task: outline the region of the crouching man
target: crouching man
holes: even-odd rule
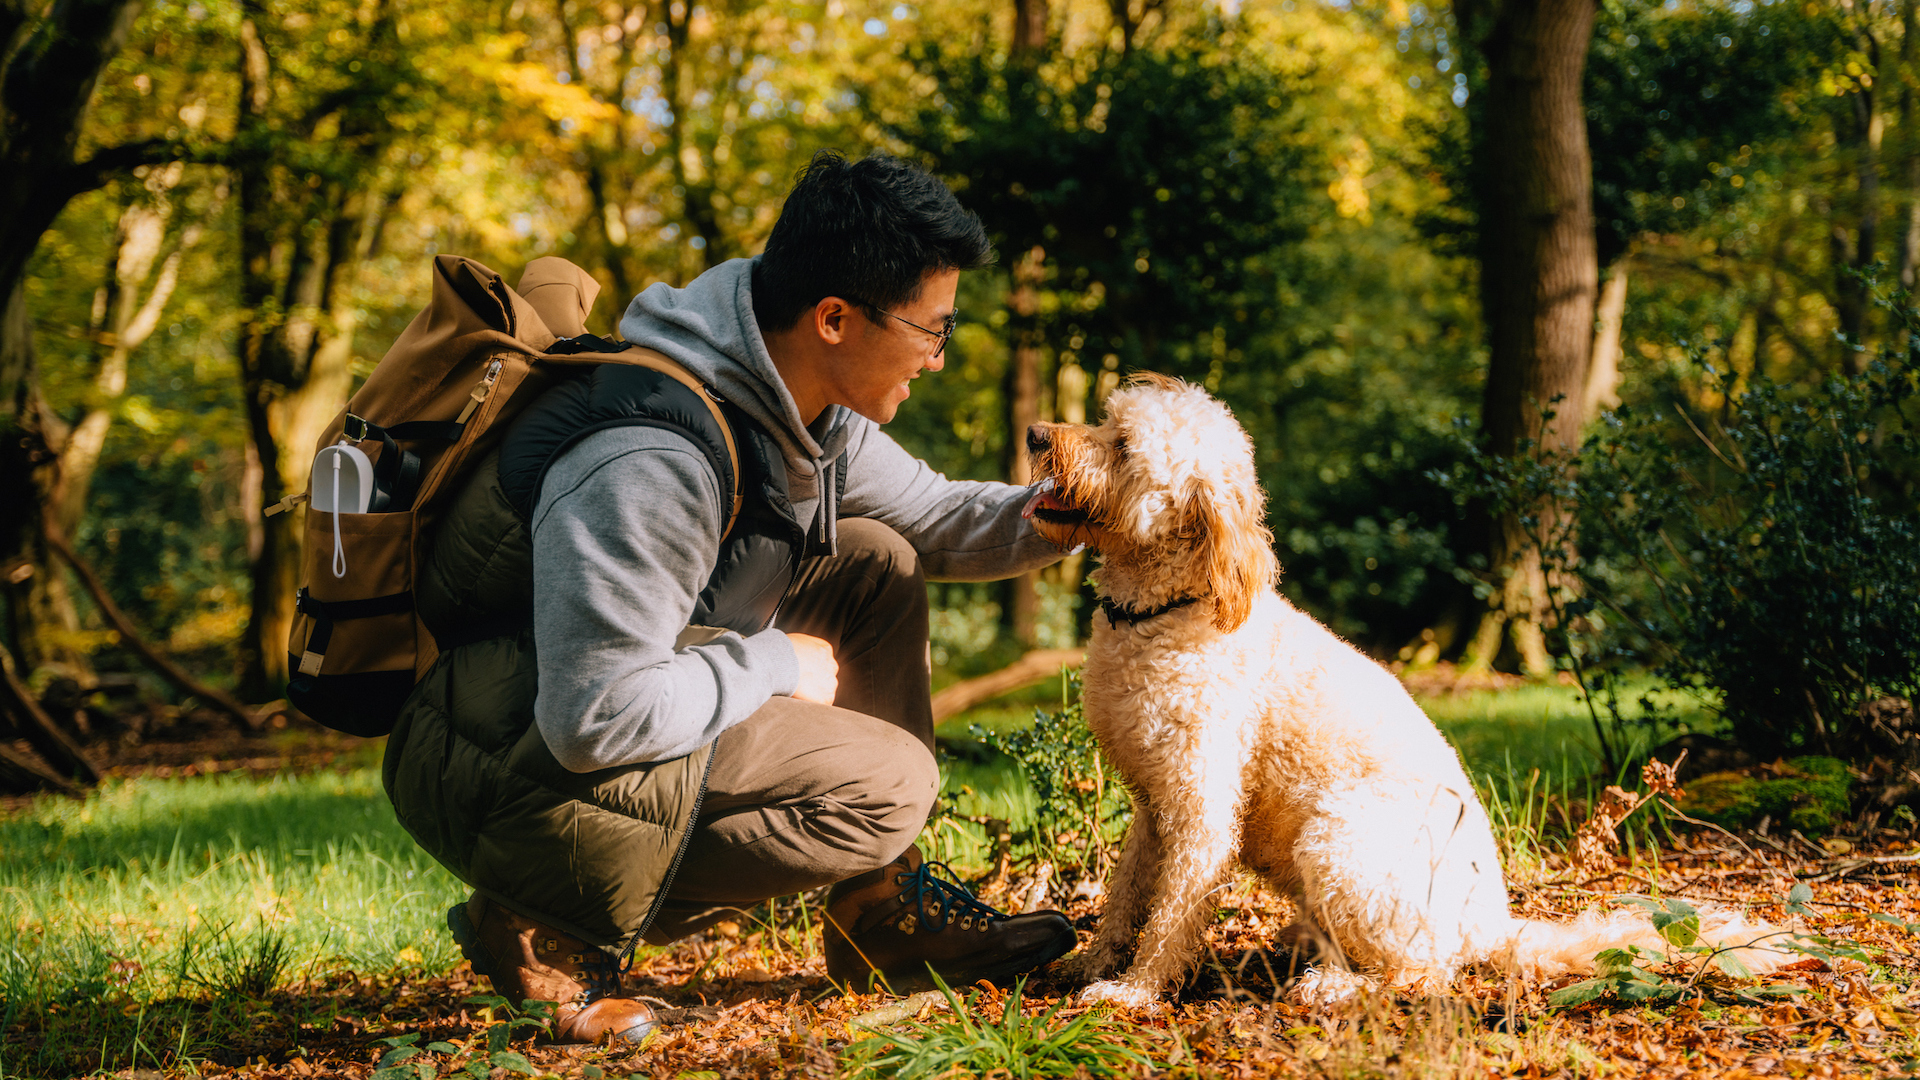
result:
[[[668,943],[772,897],[832,884],[824,919],[827,975],[863,990],[879,975],[897,992],[930,986],[930,969],[954,984],[1008,980],[1071,951],[1075,934],[1057,911],[1009,917],[933,873],[913,844],[937,795],[929,685],[926,579],[989,580],[1040,567],[1059,555],[1020,518],[1028,488],[946,480],[882,433],[920,374],[942,369],[960,275],[993,257],[981,225],[937,178],[884,155],[855,162],[823,152],[798,179],[761,257],[718,265],[681,290],[655,284],[633,300],[620,326],[624,338],[682,364],[722,406],[724,427],[688,387],[647,368],[604,364],[543,394],[512,427],[437,528],[417,586],[419,608],[444,652],[406,705],[386,751],[385,783],[402,824],[475,891],[447,920],[467,958],[506,998],[558,1001],[557,1040],[639,1039],[654,1023],[647,1006],[622,992],[620,964],[640,942]]]

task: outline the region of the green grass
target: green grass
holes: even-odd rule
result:
[[[1577,689],[1553,684],[1534,684],[1497,691],[1487,690],[1418,699],[1419,703],[1457,750],[1489,811],[1502,850],[1513,868],[1541,863],[1544,838],[1567,836],[1581,823],[1571,816],[1608,783],[1637,784],[1637,776],[1624,768],[1609,776],[1603,768],[1592,718]],[[958,817],[1003,819],[1019,829],[1034,819],[1035,795],[1010,758],[988,752],[972,753],[944,762],[944,798]],[[1627,764],[1642,759],[1655,742],[1679,731],[1713,731],[1719,726],[1709,709],[1691,696],[1658,689],[1650,679],[1629,683],[1619,694],[1622,717],[1630,722],[1619,738]],[[994,700],[944,722],[940,734],[964,748],[972,725],[996,734],[1030,724],[1035,710],[1061,708],[1061,683],[1049,680]],[[991,849],[978,826],[948,821],[923,837],[931,853],[973,873],[985,870]],[[1626,839],[1631,846],[1643,842],[1652,818],[1636,817]],[[1642,695],[1650,698],[1662,721],[1658,727],[1633,723],[1645,717]]]
[[[46,796],[0,820],[0,1076],[55,1074],[77,1062],[108,1069],[178,1064],[233,1042],[251,1008],[273,988],[355,972],[388,976],[445,972],[460,959],[442,921],[445,908],[465,895],[465,888],[417,848],[396,822],[370,759],[337,772],[109,781],[82,802]],[[1481,789],[1510,860],[1537,858],[1542,836],[1567,831],[1566,802],[1613,778],[1596,778],[1591,723],[1573,692],[1555,686],[1433,699],[1423,703],[1462,752]],[[1033,793],[1008,759],[986,754],[946,762],[946,798],[958,815],[1009,820],[1017,829],[1034,819]],[[941,733],[963,736],[970,722],[1005,731],[1060,703],[1060,685],[1048,682],[955,719]],[[979,825],[958,822],[928,837],[928,851],[974,873],[985,870],[991,849]],[[795,939],[776,928],[780,948],[813,946]],[[20,1047],[30,1029],[31,1053]]]
[[[1021,984],[1007,995],[998,1018],[977,1018],[969,1006],[978,994],[970,994],[965,1002],[942,983],[941,988],[952,1016],[935,1023],[907,1022],[900,1031],[881,1032],[854,1042],[842,1064],[852,1076],[887,1076],[905,1080],[933,1080],[953,1076],[1005,1076],[1024,1080],[1126,1076],[1153,1066],[1140,1034],[1099,1007],[1084,1011],[1070,1021],[1056,1018],[1070,999],[1063,997],[1041,1015],[1026,1016]]]
[[[1458,750],[1470,772],[1478,776],[1511,773],[1522,778],[1535,769],[1553,777],[1586,777],[1602,768],[1592,719],[1577,689],[1563,686],[1534,684],[1500,691],[1480,691],[1419,699],[1419,703]],[[1718,725],[1700,702],[1684,694],[1656,689],[1651,681],[1633,683],[1619,693],[1623,719],[1636,722],[1646,714],[1638,700],[1646,694],[1662,712],[1661,739],[1676,725],[1685,730],[1712,730]],[[1654,729],[1631,723],[1626,732],[1625,756],[1631,759],[1651,749]]]
[[[417,848],[396,822],[373,766],[348,771],[255,778],[239,774],[195,778],[110,781],[81,802],[47,796],[0,824],[0,1076],[57,1072],[79,1060],[110,1068],[188,1061],[245,1024],[246,1001],[262,999],[276,984],[353,972],[444,972],[460,959],[441,922],[445,908],[464,894],[460,884]],[[14,1044],[30,1028],[38,1046],[25,1060]],[[184,1009],[181,1000],[212,999],[232,1007]]]

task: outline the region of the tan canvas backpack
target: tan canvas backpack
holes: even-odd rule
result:
[[[432,261],[432,302],[410,324],[322,436],[315,453],[345,444],[357,447],[372,470],[369,513],[341,512],[312,503],[316,481],[338,495],[342,482],[322,474],[305,491],[267,509],[268,516],[307,504],[296,618],[291,629],[289,700],[326,726],[361,736],[385,734],[414,685],[438,656],[436,644],[414,609],[414,585],[432,528],[465,474],[497,444],[509,422],[547,389],[584,364],[617,363],[650,367],[686,385],[711,409],[726,439],[734,483],[728,529],[741,508],[738,450],[712,391],[662,354],[590,336],[583,323],[599,290],[592,276],[564,259],[548,257],[530,263],[515,291],[495,272],[470,259],[442,254]],[[339,451],[325,458],[339,468]]]

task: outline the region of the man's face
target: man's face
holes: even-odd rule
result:
[[[891,421],[910,394],[909,383],[923,371],[941,371],[945,354],[934,355],[942,343],[937,336],[908,323],[938,332],[954,312],[959,270],[950,269],[927,273],[915,297],[889,310],[890,317],[869,318],[863,309],[856,308],[846,322],[846,338],[835,351],[833,369],[827,373],[829,399],[881,424]]]

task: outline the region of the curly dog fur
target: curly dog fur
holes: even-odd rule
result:
[[[1467,964],[1486,963],[1539,976],[1587,968],[1599,950],[1631,943],[1658,949],[1661,939],[1638,913],[1591,913],[1568,925],[1514,920],[1490,824],[1456,753],[1392,674],[1276,594],[1278,570],[1249,438],[1225,406],[1190,384],[1150,374],[1111,394],[1100,426],[1037,424],[1028,435],[1038,473],[1054,482],[1027,510],[1044,536],[1064,546],[1085,543],[1102,553],[1096,581],[1106,612],[1096,617],[1084,674],[1084,712],[1101,746],[1131,787],[1135,811],[1094,942],[1068,964],[1082,978],[1110,977],[1133,954],[1125,974],[1086,987],[1085,998],[1143,1005],[1187,974],[1215,909],[1210,898],[1240,864],[1296,898],[1301,921],[1284,936],[1315,943],[1320,959],[1289,991],[1299,1002],[1332,1004],[1377,987],[1438,993]],[[1746,941],[1775,931],[1722,915],[1709,918],[1708,941]],[[1749,949],[1748,966],[1764,968],[1777,953]]]

